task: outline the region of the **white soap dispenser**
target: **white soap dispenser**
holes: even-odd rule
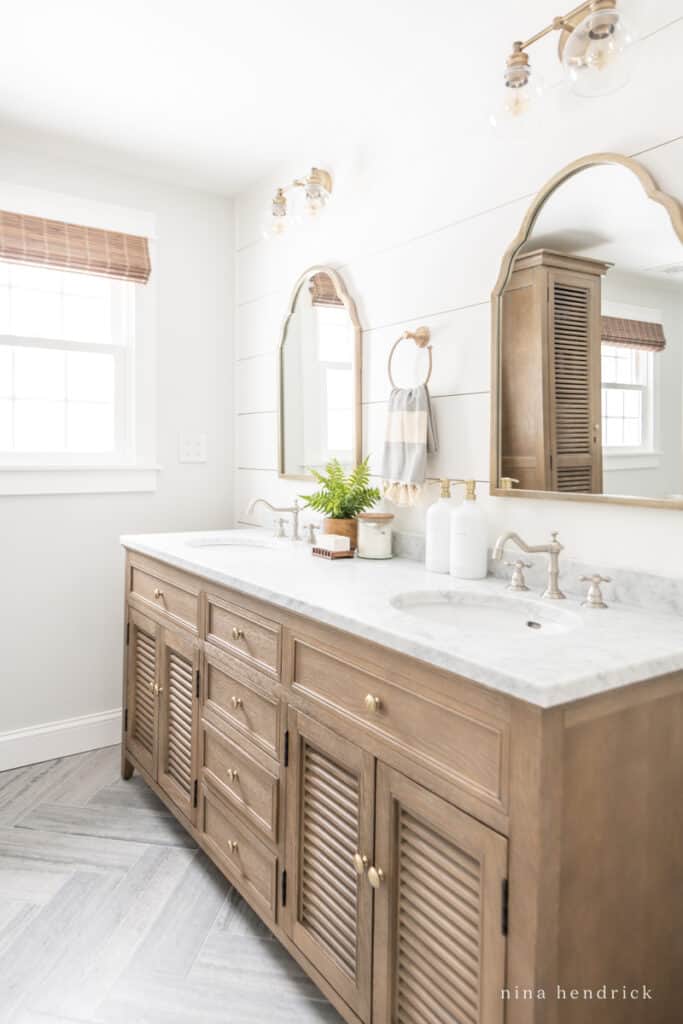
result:
[[[450,488],[450,479],[440,479],[441,492],[439,499],[430,506],[426,514],[425,533],[425,566],[428,571],[440,573],[448,573],[450,566],[450,521],[453,508],[453,501]]]
[[[459,481],[466,485],[466,493],[464,502],[452,510],[450,517],[450,574],[457,578],[474,580],[486,578],[488,568],[488,538],[486,520],[476,502],[476,480]]]

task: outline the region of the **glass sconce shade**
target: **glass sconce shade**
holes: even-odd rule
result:
[[[489,119],[492,126],[498,128],[514,122],[532,112],[538,100],[542,97],[544,89],[542,80],[538,75],[533,73],[528,61],[522,66],[506,66],[504,78],[504,89],[497,107],[490,115]]]
[[[627,83],[630,75],[631,47],[634,36],[619,10],[607,8],[591,11],[576,27],[567,40],[562,55],[564,72],[572,92],[580,96],[590,98],[604,96],[616,91]]]

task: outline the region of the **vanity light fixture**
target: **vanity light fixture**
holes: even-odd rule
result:
[[[270,211],[264,231],[265,238],[273,238],[281,235],[294,223],[298,223],[300,218],[290,210],[290,203],[287,197],[286,193],[294,189],[303,189],[305,197],[304,212],[311,217],[316,217],[324,208],[332,192],[332,180],[331,175],[328,171],[314,167],[306,177],[294,179],[288,186],[278,187],[271,202]]]
[[[618,0],[588,0],[562,16],[555,17],[552,22],[524,41],[516,41],[506,63],[504,75],[505,92],[499,110],[489,118],[494,127],[525,114],[542,93],[542,82],[532,70],[527,51],[529,47],[552,32],[559,32],[558,57],[562,64],[565,77],[572,92],[583,97],[597,97],[610,94],[626,84],[629,74],[628,52],[634,37],[618,8]]]

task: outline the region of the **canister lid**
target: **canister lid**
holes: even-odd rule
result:
[[[394,513],[369,513],[363,512],[358,514],[356,518],[371,521],[387,521],[394,518]]]

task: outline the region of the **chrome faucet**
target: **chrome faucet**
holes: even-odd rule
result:
[[[269,509],[274,512],[287,512],[292,514],[292,529],[291,538],[294,542],[300,540],[299,527],[299,518],[301,507],[297,499],[295,499],[293,506],[287,507],[279,507],[273,506],[268,500],[261,498],[256,498],[251,501],[247,510],[247,515],[251,515],[258,504],[263,504]]]
[[[498,561],[502,559],[507,542],[512,541],[523,551],[528,554],[539,553],[545,553],[549,554],[548,573],[548,585],[542,596],[549,599],[564,599],[566,595],[559,589],[559,555],[564,546],[557,540],[558,533],[553,531],[551,543],[543,545],[528,545],[516,532],[509,532],[498,537],[494,547],[492,555],[493,559]]]

